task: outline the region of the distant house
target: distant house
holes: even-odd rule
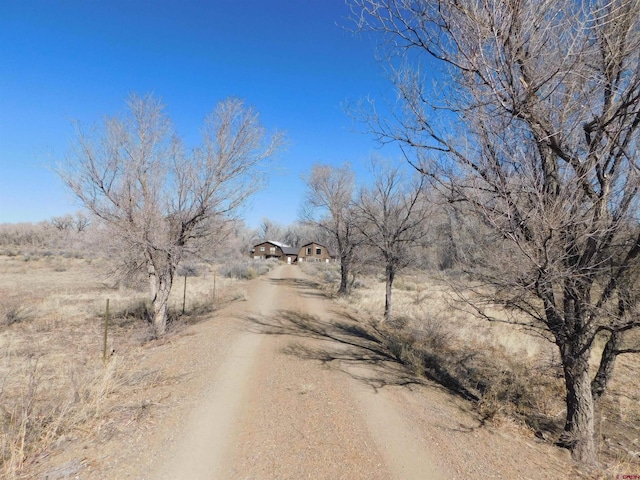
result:
[[[298,249],[282,243],[280,242],[266,240],[254,246],[250,253],[252,259],[262,259],[264,260],[272,258],[276,258],[281,261],[291,264],[297,262],[298,253]]]
[[[318,243],[312,242],[304,245],[300,248],[297,254],[298,261],[303,262],[323,262],[328,263],[335,259],[333,258],[327,247]]]

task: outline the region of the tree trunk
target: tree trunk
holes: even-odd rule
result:
[[[156,295],[153,301],[153,324],[154,330],[157,336],[161,336],[166,332],[166,328],[168,313],[168,300],[172,284],[172,275],[166,272],[163,272],[159,277],[159,283]]]
[[[591,388],[594,402],[598,402],[606,390],[609,379],[612,377],[619,349],[622,345],[623,335],[622,331],[614,330],[606,343],[602,353],[598,371],[591,384]],[[631,297],[627,285],[621,285],[619,290],[618,313],[618,318],[624,318],[628,311],[631,303]],[[636,245],[629,255],[636,255],[640,249],[636,250],[639,244],[637,241]]]
[[[156,336],[161,336],[166,332],[166,328],[168,312],[168,300],[172,286],[174,270],[169,265],[162,269],[156,268],[152,261],[148,261],[147,267],[149,278],[150,288],[152,299],[152,324]]]
[[[349,291],[352,291],[354,289],[357,278],[357,273],[352,271],[351,274],[351,280],[348,287],[349,289]]]
[[[345,257],[341,257],[341,279],[340,286],[338,291],[338,295],[347,295],[349,285],[348,281],[348,277],[350,268],[349,262],[350,263],[349,259]]]
[[[566,390],[566,402],[567,412],[564,432],[557,443],[561,446],[570,449],[575,460],[588,464],[597,464],[597,457],[594,436],[594,406],[589,371],[589,362],[590,350],[573,345],[565,345],[560,348],[563,362]]]
[[[621,333],[614,331],[607,342],[602,353],[598,371],[591,384],[591,390],[594,402],[598,402],[606,390],[609,379],[612,377],[617,356],[616,352],[620,346],[621,338]]]
[[[385,273],[385,289],[386,287],[385,297],[384,321],[388,321],[391,319],[392,311],[392,287],[395,275],[395,270],[392,265],[387,265]]]

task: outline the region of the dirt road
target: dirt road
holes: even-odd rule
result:
[[[167,456],[167,461],[153,477],[171,479],[255,478],[400,479],[428,479],[447,478],[438,469],[402,417],[384,397],[368,386],[321,364],[301,360],[295,353],[314,353],[318,348],[330,352],[336,345],[320,345],[331,342],[304,328],[306,321],[310,330],[329,321],[328,302],[319,297],[295,266],[281,266],[251,292],[250,309],[240,316],[249,328],[238,336],[212,382],[204,403],[195,410],[177,444],[176,454]],[[362,367],[350,367],[354,375],[366,375]],[[345,358],[349,357],[348,348],[342,348]],[[313,326],[315,318],[324,323]]]
[[[320,293],[297,266],[282,265],[265,277],[252,281],[247,301],[217,312],[213,320],[193,326],[188,333],[155,349],[153,362],[164,360],[167,365],[163,376],[177,379],[154,392],[160,406],[152,421],[118,441],[102,447],[91,467],[80,473],[79,478],[220,479],[418,479],[493,478],[526,479],[569,478],[568,464],[553,448],[517,434],[484,428],[466,404],[438,388],[411,376],[370,337],[356,320],[340,310]]]

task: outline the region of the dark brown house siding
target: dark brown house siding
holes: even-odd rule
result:
[[[326,246],[313,242],[311,242],[301,247],[298,253],[298,260],[301,262],[330,262],[334,259]]]
[[[253,259],[260,259],[264,260],[272,258],[276,258],[281,261],[288,263],[295,263],[297,260],[297,249],[281,243],[272,241],[265,241],[254,246],[250,253],[250,257]]]

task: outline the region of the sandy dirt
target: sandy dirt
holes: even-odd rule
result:
[[[189,327],[185,332],[148,350],[143,361],[162,369],[162,378],[169,379],[152,390],[138,392],[152,404],[148,417],[102,442],[78,445],[51,459],[57,465],[49,469],[47,478],[224,479],[552,479],[575,478],[574,470],[565,453],[513,428],[484,427],[467,403],[454,397],[437,386],[412,377],[373,341],[352,315],[339,309],[321,294],[297,266],[283,265],[250,284],[247,301],[217,311],[211,320]]]

